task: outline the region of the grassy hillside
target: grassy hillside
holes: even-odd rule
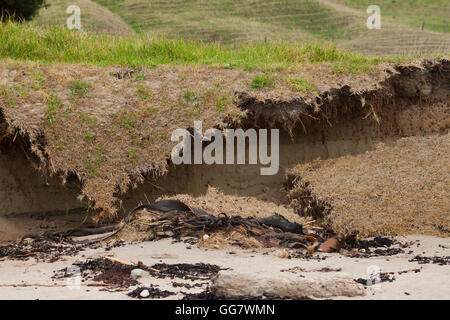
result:
[[[125,35],[134,33],[131,27],[118,16],[112,13],[107,9],[89,0],[46,0],[51,5],[47,8],[40,10],[39,15],[32,22],[38,25],[54,25],[65,26],[69,14],[66,13],[66,9],[71,5],[78,5],[81,10],[82,29],[89,30],[100,33],[107,33],[117,35]]]
[[[122,0],[93,0],[119,15],[137,31],[163,34],[171,38],[178,37],[187,39],[216,40],[226,43],[241,41],[261,40],[265,38],[272,39],[295,40],[295,41],[314,38],[325,39],[342,38],[349,28],[353,29],[355,24],[354,17],[337,11],[316,1],[306,0],[276,0],[254,1],[244,0],[240,1],[232,0],[178,0],[160,1]]]
[[[162,1],[152,0],[148,1],[132,0],[93,0],[120,16],[138,33],[160,34],[170,38],[191,39],[235,45],[267,39],[271,41],[280,40],[291,42],[298,42],[316,40],[331,40],[341,48],[361,51],[374,56],[413,55],[443,52],[450,53],[450,33],[443,32],[448,21],[449,11],[448,1],[410,0],[386,0],[378,2],[382,10],[382,30],[368,30],[366,26],[368,1],[346,0],[268,0],[262,1],[238,0],[170,0]],[[424,20],[425,30],[420,29]],[[429,32],[428,29],[441,32]]]
[[[50,9],[43,9],[34,23],[41,25],[64,25],[67,18],[66,9],[71,3],[81,6],[83,30],[120,35],[137,34],[153,36],[162,36],[170,39],[199,40],[207,42],[217,42],[235,47],[248,43],[268,41],[272,43],[281,41],[295,43],[307,43],[326,40],[332,42],[342,49],[360,51],[373,56],[419,55],[450,52],[450,33],[447,28],[450,6],[446,0],[383,0],[376,3],[381,6],[382,20],[382,30],[368,30],[366,26],[368,1],[346,0],[203,0],[75,0],[49,0],[51,5]],[[425,30],[420,29],[425,21]]]

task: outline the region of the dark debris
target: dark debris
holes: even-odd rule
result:
[[[450,265],[450,256],[448,256],[438,257],[440,256],[428,257],[416,255],[413,259],[409,260],[409,262],[416,262],[420,264],[430,264],[428,263],[437,264],[442,266],[446,265]]]
[[[159,289],[157,286],[152,285],[149,287],[139,287],[127,294],[129,296],[133,298],[144,299],[154,299],[165,298],[169,296],[175,295],[176,293],[170,291],[164,290]],[[145,297],[141,296],[141,294],[144,290],[148,290],[149,296]]]

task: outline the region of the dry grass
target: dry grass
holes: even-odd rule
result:
[[[117,79],[110,74],[116,69],[107,68],[55,65],[48,66],[32,64],[2,63],[0,67],[2,93],[0,97],[1,109],[8,122],[22,134],[29,134],[32,143],[41,144],[40,135],[45,136],[45,144],[41,147],[33,146],[32,151],[36,153],[49,169],[50,173],[58,173],[65,177],[68,173],[75,173],[84,184],[83,191],[95,208],[103,208],[105,217],[116,212],[117,205],[112,195],[126,191],[133,183],[129,176],[140,177],[142,173],[151,172],[157,176],[165,171],[170,152],[174,144],[169,140],[174,129],[192,127],[195,120],[203,120],[206,128],[213,127],[227,117],[237,116],[241,111],[231,104],[234,91],[246,87],[246,78],[237,71],[195,67],[178,68],[164,67],[139,71],[130,79]],[[229,103],[223,103],[221,111],[217,111],[216,100],[224,95],[230,96]],[[185,101],[184,92],[191,89],[195,94],[195,101]]]
[[[303,181],[308,181],[314,196],[332,206],[332,212],[325,218],[334,231],[346,234],[357,233],[363,236],[388,235],[400,235],[416,233],[449,236],[450,226],[450,134],[421,136],[403,138],[393,143],[380,143],[375,150],[358,155],[320,161],[298,166],[291,171],[301,177]]]
[[[120,205],[116,197],[143,180],[142,175],[148,173],[158,176],[165,173],[170,153],[175,143],[169,140],[174,129],[193,127],[194,120],[203,120],[203,128],[208,128],[225,125],[225,120],[239,122],[243,113],[233,102],[235,93],[249,91],[252,77],[261,72],[243,72],[239,70],[210,67],[160,67],[151,69],[145,68],[135,70],[130,78],[118,79],[112,75],[127,69],[57,64],[48,65],[10,61],[0,63],[0,98],[1,110],[11,127],[10,135],[28,135],[32,143],[31,151],[38,156],[46,173],[62,175],[63,179],[73,172],[82,183],[82,193],[88,200],[92,209],[101,210],[101,218],[113,217]],[[277,74],[274,88],[269,91],[253,92],[257,96],[281,97],[288,98],[300,95],[283,80],[292,73],[305,71],[295,69]],[[331,85],[340,78],[327,67]],[[186,99],[186,92],[191,92],[192,98]],[[221,98],[221,108],[216,107]]]
[[[181,195],[179,194],[173,197],[164,197],[167,199],[177,199],[194,207],[202,209],[211,214],[216,216],[222,213],[224,213],[229,216],[237,215],[245,218],[250,217],[261,218],[270,216],[276,213],[283,216],[291,222],[297,222],[301,224],[308,224],[312,219],[301,217],[293,212],[284,199],[280,199],[279,204],[271,202],[260,200],[254,197],[250,197],[225,194],[213,187],[209,187],[207,192],[203,195],[198,197],[194,197],[190,195]]]
[[[23,135],[32,141],[31,151],[40,158],[42,167],[47,174],[59,174],[64,181],[69,174],[75,174],[82,183],[82,194],[94,210],[101,210],[100,218],[114,217],[120,205],[116,197],[142,181],[145,173],[157,176],[165,173],[171,150],[176,143],[169,140],[174,129],[193,127],[194,121],[203,120],[203,129],[224,125],[230,121],[238,122],[246,115],[233,102],[235,93],[249,91],[252,77],[262,72],[244,72],[240,70],[198,66],[186,67],[165,67],[136,69],[130,78],[118,79],[112,74],[129,69],[57,64],[48,65],[10,61],[0,63],[0,98],[1,110],[10,126],[12,136]],[[296,70],[291,70],[277,75],[277,87],[268,92],[253,92],[257,97],[262,95],[292,97],[299,95],[283,79]],[[330,77],[338,79],[327,67]],[[217,106],[219,98],[222,102],[219,110]],[[191,98],[185,98],[188,91]]]
[[[203,120],[203,128],[234,126],[240,126],[241,121],[250,120],[239,106],[239,96],[243,93],[260,101],[277,101],[299,110],[291,109],[291,117],[298,113],[311,121],[320,116],[321,109],[316,103],[317,92],[299,93],[285,80],[290,77],[306,77],[320,91],[342,87],[342,80],[356,91],[379,90],[380,84],[388,75],[383,69],[386,65],[380,65],[371,73],[364,73],[346,78],[334,72],[329,64],[311,65],[272,72],[274,85],[272,89],[257,90],[251,89],[251,82],[255,75],[264,74],[260,71],[247,72],[237,69],[227,69],[209,66],[165,66],[134,69],[130,78],[118,79],[112,74],[125,71],[119,68],[107,68],[77,65],[27,63],[8,60],[0,63],[0,114],[5,120],[0,129],[4,131],[5,123],[9,126],[6,132],[0,132],[0,139],[23,139],[40,161],[39,165],[45,174],[57,174],[64,180],[70,175],[76,176],[82,185],[81,195],[88,200],[90,208],[99,212],[99,217],[105,219],[114,218],[120,206],[118,196],[144,181],[144,175],[157,176],[167,172],[170,152],[175,143],[169,140],[174,129],[192,127],[195,120]],[[245,215],[273,214],[262,210],[265,206],[276,213],[280,207],[272,208],[263,203],[255,203],[256,211],[238,212],[237,208],[248,205],[248,199],[236,198],[234,210],[229,204],[222,207],[229,214],[234,212]],[[261,114],[268,110],[268,121],[276,114],[271,103],[256,102],[261,104]],[[287,127],[297,119],[287,118],[282,126]],[[305,107],[315,112],[315,116],[302,113]],[[214,192],[206,196],[219,200],[221,195]],[[293,221],[294,217],[287,212],[279,212]],[[226,101],[218,110],[217,100]],[[329,117],[330,121],[339,121],[337,114],[335,118]],[[215,212],[219,207],[207,209]],[[421,63],[417,62],[413,69]],[[222,99],[224,95],[230,99]]]

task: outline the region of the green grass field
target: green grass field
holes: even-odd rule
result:
[[[47,62],[82,63],[101,65],[155,66],[162,64],[185,65],[215,65],[227,68],[262,69],[274,69],[287,68],[308,63],[331,63],[335,65],[337,70],[342,67],[344,71],[356,72],[360,70],[367,70],[372,65],[389,59],[370,58],[360,54],[341,51],[331,44],[325,42],[312,44],[301,44],[260,42],[234,48],[216,43],[210,43],[169,39],[163,37],[153,38],[143,35],[123,37],[85,32],[72,31],[60,26],[39,27],[28,24],[7,23],[0,25],[0,58],[7,58]]]

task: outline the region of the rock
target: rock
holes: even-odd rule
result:
[[[343,296],[352,297],[365,295],[365,291],[362,285],[354,281],[351,275],[341,272],[307,272],[299,274],[285,273],[238,273],[231,271],[221,271],[212,281],[211,289],[214,294],[231,298],[240,296],[259,297],[266,295],[285,297],[294,299],[307,296],[317,298],[328,298],[338,296]]]
[[[150,275],[149,272],[145,271],[141,269],[133,269],[131,272],[131,277],[135,280],[139,278],[148,277]]]
[[[140,294],[140,295],[142,298],[146,298],[149,297],[150,294],[148,290],[146,289],[144,290],[142,290]]]

